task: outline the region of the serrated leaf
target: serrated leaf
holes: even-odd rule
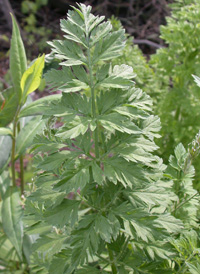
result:
[[[183,226],[182,222],[171,215],[169,214],[162,214],[164,215],[160,215],[158,219],[157,218],[156,222],[159,226],[164,228],[169,233],[176,233],[180,232],[183,227]]]
[[[81,65],[86,63],[86,59],[81,49],[77,44],[70,41],[64,40],[66,41],[56,40],[52,42],[48,42],[48,44],[52,47],[52,51],[55,55],[56,58],[63,60],[67,60],[60,63],[60,65],[68,66],[72,66]],[[61,22],[62,24],[62,19]]]
[[[96,126],[90,118],[91,117],[86,117],[76,116],[72,121],[68,126],[68,130],[67,128],[63,128],[57,132],[56,136],[63,138],[70,138],[72,139],[77,137],[81,134],[82,135],[84,135],[89,128],[90,126],[90,124],[94,124],[93,128],[93,132],[95,130]]]
[[[175,148],[174,152],[177,159],[177,162],[179,166],[182,166],[184,162],[186,155],[187,154],[185,149],[183,145],[181,143]]]
[[[23,212],[22,210],[22,206],[20,205],[21,201],[19,195],[18,189],[11,186],[6,191],[2,206],[2,219],[3,229],[5,233],[11,242],[14,246],[17,252],[20,259],[21,261],[22,259],[22,241],[23,233],[22,216]]]
[[[62,19],[61,22],[61,27],[62,31],[66,33],[65,37],[66,39],[74,41],[81,44],[86,48],[87,48],[87,42],[85,36],[83,35],[83,31],[76,25],[78,24],[73,24],[73,21]],[[75,12],[71,12],[68,14],[69,18],[73,16]],[[83,20],[79,17],[80,18],[79,23],[83,23]]]
[[[21,38],[19,29],[13,15],[11,15],[12,17],[12,24],[13,28],[12,35],[10,53],[10,67],[12,80],[14,87],[18,100],[22,99],[21,98],[22,94],[20,83],[22,76],[26,69],[27,64],[26,55],[23,43]]]
[[[108,77],[104,78],[101,82],[98,83],[99,86],[107,88],[126,88],[131,86],[134,82],[129,79],[133,79],[136,75],[133,72],[133,71],[132,67],[125,65],[120,65],[122,66],[117,65],[115,67],[114,65],[113,71],[109,73]]]
[[[91,33],[91,46],[95,45],[98,42],[105,38],[112,30],[112,26],[110,22],[108,21],[109,22],[104,22],[100,24],[99,24],[95,29],[93,24],[92,28],[94,28],[92,32]],[[99,23],[104,19],[103,15],[102,17],[96,17],[95,23]]]
[[[99,215],[95,220],[95,229],[98,234],[99,232],[99,234],[102,239],[103,240],[109,243],[111,242],[112,234],[112,229],[110,224],[107,218],[101,215]]]
[[[45,212],[44,217],[47,222],[55,226],[63,227],[65,225],[69,223],[70,223],[71,226],[75,226],[74,225],[78,219],[78,208],[80,203],[81,202],[72,200],[66,199],[64,199],[62,203],[56,207],[50,208]]]
[[[67,193],[74,191],[76,192],[80,187],[81,191],[85,186],[85,185],[89,183],[90,178],[89,169],[90,163],[85,162],[84,164],[79,166],[77,165],[76,169],[68,169],[67,172],[64,173],[62,177],[63,177],[54,187],[55,190],[64,191]]]
[[[112,132],[113,134],[115,130],[125,133],[132,134],[139,134],[141,133],[141,129],[132,122],[126,117],[117,113],[109,113],[111,114],[103,115],[99,116],[98,119],[100,123],[106,130]]]
[[[149,95],[148,95],[142,91],[143,90],[137,88],[132,90],[132,93],[128,101],[129,104],[129,101],[131,105],[138,108],[143,110],[144,111],[151,111],[152,104],[152,100]]]
[[[142,204],[144,203],[149,206],[153,206],[157,205],[157,206],[161,205],[165,207],[166,208],[167,207],[169,202],[171,201],[175,201],[178,199],[177,198],[173,192],[167,191],[168,190],[161,185],[159,188],[159,184],[153,184],[150,186],[145,187],[147,188],[137,189],[133,190],[133,192],[129,194],[128,192],[127,194],[131,202],[134,204],[140,203]]]
[[[34,91],[39,87],[41,80],[43,70],[44,66],[45,59],[45,55],[44,54],[40,57],[38,57],[36,61],[23,73],[20,84],[22,92],[23,101],[25,101],[25,100],[27,96],[28,95]]]
[[[83,264],[88,257],[88,252],[92,257],[95,252],[97,252],[100,240],[99,237],[94,228],[94,223],[93,223],[96,217],[95,215],[89,216],[89,225],[87,228],[81,229],[82,225],[80,221],[80,230],[76,230],[72,238],[72,244],[71,244],[73,248],[72,253],[72,258],[71,258],[73,266],[77,267],[78,263]],[[87,218],[86,216],[84,221],[84,223],[87,219]]]
[[[120,216],[124,219],[125,229],[130,230],[130,231],[134,238],[137,237],[141,238],[144,242],[149,242],[154,241],[154,236],[153,238],[154,230],[156,229],[154,221],[158,219],[156,215],[151,215],[144,210],[142,209],[136,209],[130,210],[130,207],[128,203],[127,205],[127,209],[124,207],[120,208],[120,206],[114,210],[115,214]]]
[[[159,129],[161,129],[160,118],[152,115],[147,118],[147,119],[143,121],[143,133],[148,136],[153,136],[151,137],[159,138],[160,136],[161,135],[157,133],[161,130]]]
[[[61,235],[54,235],[54,237],[51,237],[43,235],[43,236],[36,241],[37,242],[33,244],[32,249],[33,252],[38,251],[44,253],[44,252],[46,253],[47,252],[49,256],[51,256],[59,252],[62,248],[65,238],[60,236]]]
[[[124,30],[120,30],[118,31],[117,31],[107,34],[105,39],[101,39],[95,46],[93,57],[92,59],[93,63],[97,63],[100,60],[109,60],[113,58],[120,56],[125,45],[125,41]]]
[[[117,158],[109,158],[105,160],[104,165],[104,174],[111,183],[117,184],[118,180],[125,188],[128,187],[132,188],[134,186],[141,185],[145,179],[145,175],[143,169],[133,164],[128,163],[128,162],[123,159]]]
[[[66,257],[65,257],[61,255],[58,257],[54,257],[52,261],[49,269],[49,273],[53,274],[64,273],[65,268],[67,263]]]
[[[68,151],[62,151],[60,152],[59,152],[52,154],[45,158],[44,159],[40,164],[39,167],[40,169],[50,171],[50,170],[54,170],[60,167],[63,162],[67,160],[70,154],[70,152]]]
[[[196,266],[191,263],[187,262],[186,264],[189,268],[190,273],[193,274],[198,274],[200,270],[200,263],[198,264],[196,265],[198,266]]]

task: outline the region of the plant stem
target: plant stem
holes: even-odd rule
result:
[[[18,116],[20,109],[20,107],[18,107],[18,108],[15,115],[13,122],[13,133],[12,144],[11,161],[11,165],[12,179],[12,183],[14,187],[16,186],[16,182],[15,165],[15,155],[16,139],[16,133],[18,121]]]
[[[187,262],[188,262],[196,255],[196,251],[193,251],[191,255],[185,260],[183,264],[179,269],[177,273],[177,274],[181,273],[179,274],[184,273],[182,272],[187,264]]]
[[[21,196],[24,192],[24,184],[25,186],[24,177],[24,167],[23,158],[23,154],[21,154],[19,159],[20,161],[20,172],[21,186],[20,184],[21,190]],[[19,122],[17,127],[18,129],[18,134],[20,131],[20,123]]]
[[[177,207],[170,213],[173,213],[173,215],[176,211],[178,209],[188,202],[200,193],[196,192],[196,193],[183,202],[177,205]]]
[[[25,186],[24,177],[24,166],[23,159],[23,155],[21,155],[20,158],[20,171],[21,185],[21,196],[24,192],[24,184]]]
[[[94,84],[92,71],[91,54],[90,55],[89,40],[88,42],[88,49],[87,51],[89,64],[89,68],[90,84],[91,91],[92,107],[92,115],[95,120],[97,116],[97,112],[95,100],[95,95]],[[98,131],[98,123],[94,132],[95,149],[95,154],[97,159],[99,159],[99,148]]]
[[[128,236],[121,250],[121,251],[117,257],[117,259],[120,259],[123,255],[125,251],[127,248],[129,241],[131,237],[129,236]]]
[[[109,256],[110,262],[111,264],[112,274],[117,274],[117,268],[114,261],[114,257],[113,253],[111,249],[109,249],[108,245],[107,245]]]
[[[17,123],[17,119],[14,119],[13,126],[13,131],[12,146],[11,160],[11,164],[12,178],[13,187],[17,186],[16,185],[15,167],[15,154],[16,138],[16,131]]]

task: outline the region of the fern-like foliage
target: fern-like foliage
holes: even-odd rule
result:
[[[169,162],[169,166],[166,173],[167,177],[170,177],[173,181],[173,185],[174,191],[178,197],[178,200],[173,204],[172,213],[174,216],[182,220],[186,225],[187,229],[194,227],[198,228],[198,220],[197,215],[199,208],[199,196],[198,192],[194,189],[193,185],[193,181],[195,173],[194,167],[192,165],[192,157],[193,153],[196,153],[195,148],[194,139],[193,143],[194,145],[188,153],[182,144],[179,144],[175,149],[175,156],[170,156]]]
[[[53,69],[46,74],[46,80],[52,87],[62,91],[62,98],[55,103],[50,103],[46,109],[44,119],[50,118],[43,136],[37,136],[34,143],[36,155],[35,162],[38,172],[34,184],[34,190],[29,196],[26,203],[26,213],[27,233],[40,235],[33,246],[32,265],[35,270],[39,260],[44,272],[52,273],[171,273],[171,266],[166,262],[174,253],[169,244],[169,236],[179,232],[182,225],[180,221],[167,212],[168,205],[178,199],[172,190],[173,184],[162,180],[164,166],[161,159],[153,153],[158,149],[153,139],[159,137],[160,123],[159,118],[153,115],[151,109],[152,102],[150,97],[134,86],[133,78],[134,74],[132,68],[126,65],[119,65],[111,66],[110,61],[114,58],[120,56],[125,46],[124,30],[113,31],[110,22],[104,22],[104,17],[96,17],[91,14],[91,7],[81,4],[68,13],[67,20],[61,20],[61,28],[64,33],[64,40],[55,40],[49,43],[56,58],[60,60],[61,70]]]
[[[162,92],[158,99],[158,103],[156,106],[156,113],[160,116],[162,125],[162,135],[163,137],[160,143],[158,143],[161,148],[161,154],[163,158],[168,159],[169,155],[173,153],[174,148],[180,142],[185,146],[192,141],[191,136],[194,136],[199,129],[200,125],[200,96],[199,90],[192,77],[192,74],[199,75],[200,73],[200,55],[199,51],[200,45],[200,32],[199,28],[200,20],[200,2],[193,0],[177,0],[171,6],[171,16],[167,18],[167,22],[166,26],[161,26],[161,38],[166,42],[167,46],[158,50],[157,53],[152,56],[150,63],[155,68],[156,77],[162,86]],[[197,160],[195,167],[199,167],[199,161]],[[197,175],[199,179],[199,172],[197,168]]]
[[[189,273],[194,274],[198,274],[200,269],[200,248],[199,235],[199,231],[196,232],[195,230],[191,230],[183,233],[182,234],[179,239],[175,240],[171,240],[171,243],[178,252],[179,256],[175,258],[176,266],[177,270],[176,273],[179,274],[184,274]]]
[[[171,243],[174,247],[178,254],[173,258],[172,263],[174,269],[174,273],[188,273],[195,274],[199,273],[200,269],[200,256],[199,228],[199,220],[198,216],[200,201],[200,197],[198,192],[193,188],[193,183],[195,172],[192,162],[198,157],[200,150],[200,133],[198,133],[195,138],[190,145],[187,152],[184,147],[181,143],[175,148],[175,156],[170,156],[169,162],[169,166],[166,172],[165,176],[173,181],[173,188],[178,197],[178,199],[171,204],[171,214],[176,217],[182,220],[184,224],[184,229],[180,235],[176,238],[171,239]]]

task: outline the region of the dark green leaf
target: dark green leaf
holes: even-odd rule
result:
[[[22,240],[23,234],[22,213],[23,215],[22,207],[20,204],[21,202],[19,194],[18,189],[10,186],[7,190],[5,194],[2,206],[2,220],[4,232],[5,232],[8,238],[14,246],[17,252],[20,259],[21,261],[22,259]]]
[[[51,224],[55,226],[63,227],[65,225],[69,223],[72,226],[77,222],[78,218],[78,208],[80,203],[81,202],[67,199],[64,199],[62,203],[56,207],[50,208],[45,212],[44,216],[46,221]]]
[[[18,100],[20,100],[22,95],[22,91],[21,88],[20,83],[22,76],[26,69],[27,64],[26,55],[23,43],[21,38],[19,29],[13,15],[12,16],[13,30],[12,35],[10,53],[10,67],[12,79],[15,91],[17,95]]]
[[[10,123],[12,122],[16,113],[18,106],[18,98],[14,89],[14,88],[11,87],[4,91],[2,94],[5,99],[5,104],[2,110],[0,108],[0,125],[1,127],[5,127]]]
[[[24,153],[27,148],[31,145],[33,140],[37,133],[38,134],[44,128],[45,122],[44,120],[41,120],[41,117],[37,117],[32,119],[21,129],[21,130],[16,140],[16,153],[17,157]]]
[[[10,136],[0,136],[0,174],[4,166],[7,162],[11,151],[12,144],[12,140]]]

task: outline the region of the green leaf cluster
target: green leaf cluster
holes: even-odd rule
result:
[[[166,175],[173,180],[173,185],[174,191],[178,197],[178,200],[174,204],[172,210],[173,215],[178,218],[182,220],[186,225],[186,227],[190,228],[194,227],[198,228],[198,222],[199,198],[199,193],[193,188],[193,183],[195,172],[194,168],[191,163],[192,163],[191,153],[186,151],[181,142],[175,149],[175,156],[170,155],[169,162],[169,166]]]
[[[173,268],[167,261],[174,255],[174,251],[169,242],[170,237],[179,233],[183,225],[181,221],[170,214],[168,208],[178,200],[173,190],[173,183],[163,180],[163,172],[165,168],[160,158],[154,154],[157,149],[154,139],[159,137],[160,123],[159,118],[153,115],[151,110],[152,102],[149,96],[140,89],[135,87],[133,80],[135,76],[132,68],[127,65],[114,65],[109,61],[120,56],[125,45],[124,29],[113,31],[110,22],[105,22],[104,17],[94,16],[91,12],[91,7],[81,4],[68,13],[67,20],[61,20],[61,28],[64,33],[64,40],[55,40],[49,43],[52,49],[52,53],[60,62],[61,70],[52,69],[45,74],[45,79],[52,87],[62,91],[62,97],[50,103],[43,113],[43,119],[49,119],[46,128],[42,135],[38,135],[34,140],[35,162],[37,173],[32,191],[26,201],[25,221],[27,225],[26,231],[30,235],[39,235],[32,248],[33,253],[31,265],[33,269],[39,264],[45,273],[67,273],[135,273],[173,273]],[[33,110],[39,111],[34,105]]]
[[[192,78],[192,74],[196,75],[200,75],[200,57],[199,53],[200,43],[200,33],[199,29],[200,23],[200,5],[199,1],[191,0],[186,1],[180,0],[174,2],[171,6],[171,16],[166,18],[167,22],[166,26],[161,26],[161,37],[166,44],[166,47],[159,49],[156,54],[151,56],[150,64],[154,69],[156,76],[156,81],[160,82],[161,88],[161,92],[157,100],[157,104],[155,105],[155,109],[161,120],[162,126],[161,135],[163,136],[158,145],[161,147],[160,154],[166,161],[173,152],[174,147],[180,142],[185,146],[191,142],[193,137],[199,129],[200,113],[200,100],[199,89]],[[199,161],[198,159],[194,162],[197,172],[197,178],[199,178]]]

